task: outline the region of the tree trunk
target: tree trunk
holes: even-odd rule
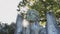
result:
[[[40,28],[40,26],[38,22],[35,22],[31,24],[31,31],[32,29],[31,34],[39,34]]]
[[[26,34],[30,34],[30,27],[27,27],[26,30]]]
[[[48,12],[46,15],[47,19],[47,28],[46,26],[47,30],[47,34],[58,34],[57,23],[55,18],[52,12]]]
[[[46,28],[42,28],[40,31],[40,34],[46,34]]]
[[[22,26],[23,18],[22,16],[18,14],[16,22],[16,29],[15,34],[21,34],[22,30]]]
[[[26,27],[24,27],[23,30],[23,34],[30,34],[30,26]]]
[[[58,33],[60,34],[60,27],[58,27]]]

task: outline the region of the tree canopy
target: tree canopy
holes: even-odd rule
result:
[[[24,0],[20,2],[18,6],[19,10],[21,9],[19,8],[26,6],[30,9],[34,9],[38,11],[40,14],[41,19],[42,21],[46,21],[46,12],[52,10],[52,11],[54,14],[56,18],[57,22],[59,22],[60,23],[59,19],[60,21],[60,0]]]

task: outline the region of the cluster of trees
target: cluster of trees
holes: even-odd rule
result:
[[[58,23],[59,26],[60,24],[60,0],[22,0],[18,5],[18,9],[19,7],[18,11],[21,11],[21,9],[19,8],[27,6],[29,9],[33,9],[37,10],[40,14],[41,21],[44,25],[45,21],[46,23],[46,13],[51,10],[52,10],[52,11],[54,14],[56,18],[56,20]],[[43,23],[43,22],[44,22],[44,23]]]
[[[45,27],[46,23],[45,25],[46,21],[46,12],[52,10],[56,18],[56,20],[58,23],[56,24],[60,25],[60,0],[22,0],[18,5],[18,9],[19,7],[18,11],[22,10],[19,8],[27,6],[29,9],[33,9],[38,11],[40,15],[41,21],[40,25],[44,25]],[[0,22],[0,34],[14,34],[15,28],[16,28],[16,24],[14,23],[10,24],[12,25],[2,24]]]
[[[13,23],[9,25],[5,23],[4,25],[4,23],[0,23],[0,34],[14,34],[16,26],[15,27],[15,23]]]

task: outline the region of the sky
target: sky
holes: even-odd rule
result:
[[[16,22],[17,14],[17,6],[21,0],[0,0],[0,22],[5,23],[11,24],[11,22]]]

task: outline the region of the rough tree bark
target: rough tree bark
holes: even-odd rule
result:
[[[47,27],[46,26],[47,29],[47,34],[58,34],[57,23],[55,18],[52,12],[47,12],[46,16],[47,18],[47,25],[46,23]]]

